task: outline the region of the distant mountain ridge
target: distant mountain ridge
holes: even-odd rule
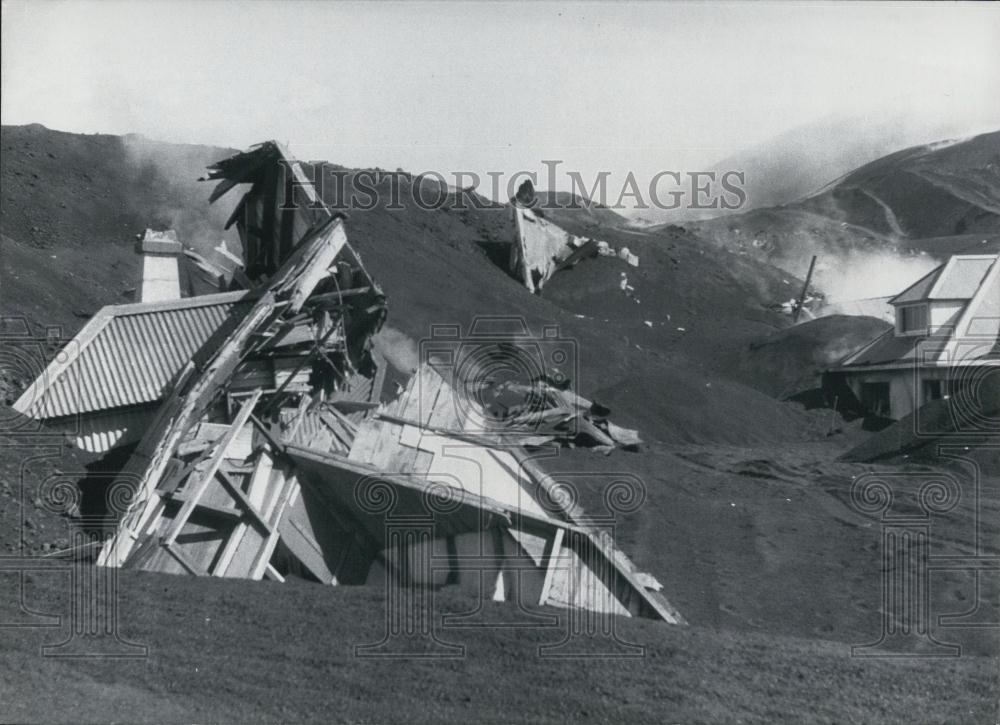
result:
[[[775,264],[794,273],[803,274],[812,255],[820,256],[820,287],[826,270],[850,271],[855,277],[870,275],[875,279],[886,262],[905,260],[917,277],[951,254],[962,251],[996,251],[1000,245],[1000,130],[967,138],[925,144],[900,150],[850,171],[811,194],[790,203],[684,224],[685,228],[710,243]],[[852,291],[851,298],[890,295],[897,280],[883,290],[876,281],[865,289]]]
[[[989,125],[949,122],[923,123],[904,115],[880,119],[841,114],[835,114],[790,129],[772,138],[728,155],[702,169],[720,174],[730,171],[742,171],[747,200],[742,210],[694,210],[683,208],[672,210],[643,210],[641,216],[663,223],[693,222],[757,209],[790,204],[814,195],[836,181],[871,163],[893,155],[901,149],[921,148],[930,139],[963,139],[994,130]]]

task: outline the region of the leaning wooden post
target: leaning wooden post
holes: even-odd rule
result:
[[[794,309],[793,318],[793,322],[797,322],[804,302],[814,269],[817,257],[813,254],[802,290]]]

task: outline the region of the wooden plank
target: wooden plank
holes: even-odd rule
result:
[[[380,433],[380,429],[378,421],[374,418],[370,418],[361,423],[355,435],[351,449],[348,455],[349,460],[369,464],[372,459],[372,455]]]
[[[332,214],[323,200],[319,197],[311,180],[307,178],[302,170],[300,163],[293,157],[284,145],[276,142],[275,145],[287,168],[291,170],[296,183],[296,187],[302,189],[310,203],[309,207],[328,216]]]
[[[188,443],[193,443],[197,441],[205,442],[211,445],[221,439],[229,430],[230,426],[224,423],[204,422],[198,424],[193,438]],[[230,445],[228,458],[243,460],[252,453],[250,430],[243,428]],[[184,444],[178,450],[180,451]]]
[[[361,294],[365,294],[372,291],[372,286],[362,286],[364,287],[353,288],[315,295],[310,298],[308,303],[309,305],[326,303],[327,302],[337,302]]]
[[[328,565],[323,547],[319,543],[307,510],[304,497],[300,495],[295,503],[286,507],[277,528],[283,544],[308,571],[322,583],[329,584],[335,580],[335,575]]]
[[[181,566],[191,574],[195,576],[206,576],[207,572],[200,568],[193,562],[173,543],[164,541],[160,544],[170,555],[174,557]]]
[[[282,284],[280,288],[280,292],[289,292],[289,308],[292,313],[298,312],[320,281],[329,275],[329,269],[348,241],[341,220],[336,219],[325,228],[318,232],[317,237],[310,242],[310,247],[304,251],[303,256],[305,261],[302,273]]]
[[[192,424],[203,416],[220,388],[238,364],[243,345],[252,333],[270,317],[275,307],[275,300],[272,294],[265,294],[256,304],[205,370],[191,386],[178,385],[171,396],[161,408],[156,419],[140,443],[136,453],[126,466],[126,471],[141,469],[134,505],[124,519],[121,527],[134,529],[141,527],[151,514],[151,508],[160,501],[153,492],[166,466]],[[119,566],[133,546],[129,538],[117,543],[117,533],[102,550],[96,563],[102,565]],[[194,369],[190,365],[187,375]]]
[[[295,314],[321,279],[328,274],[329,266],[347,243],[342,222],[338,217],[326,225],[318,227],[310,238],[304,239],[273,276],[265,292],[239,323],[233,333],[197,376],[193,375],[193,366],[187,367],[184,379],[177,384],[124,470],[138,478],[135,500],[118,531],[139,530],[145,526],[159,500],[153,493],[166,465],[194,422],[201,419],[220,390],[238,366],[253,350],[252,337],[284,314]],[[120,566],[133,544],[130,536],[120,537],[117,533],[102,550],[97,561],[98,565]],[[292,299],[279,302],[278,295]]]
[[[272,447],[274,451],[279,453],[284,450],[285,446],[279,439],[272,434],[269,427],[264,424],[261,420],[254,415],[250,415],[250,420]]]
[[[392,422],[381,420],[376,425],[377,436],[371,454],[369,463],[379,469],[385,471],[389,471],[388,466],[399,447],[399,438],[403,430],[402,426]]]
[[[423,493],[431,489],[432,484],[423,477],[406,474],[386,472],[370,465],[332,454],[320,452],[294,445],[288,445],[287,452],[296,463],[305,466],[312,464],[350,473],[357,476],[367,476],[376,477],[394,486],[399,486],[403,489]],[[489,498],[468,491],[462,498],[462,505],[475,507],[509,520],[509,506]],[[547,528],[552,526],[555,522],[545,517],[538,516],[530,512],[526,512],[521,516],[524,521],[543,525]],[[565,524],[565,528],[576,528],[569,524]],[[346,498],[350,498],[351,494],[347,491]]]
[[[164,538],[166,544],[170,544],[174,542],[216,473],[226,454],[229,445],[249,419],[253,409],[262,394],[258,389],[241,408],[228,433],[223,437],[211,459],[205,472],[201,474],[197,482],[189,494],[185,494],[188,498],[175,518],[171,527]]]
[[[352,436],[356,435],[359,425],[349,418],[336,407],[336,403],[331,402],[331,404],[323,407],[322,415],[331,415],[335,417]]]
[[[249,578],[259,580],[263,575],[280,537],[277,529],[277,525],[288,503],[298,494],[299,484],[294,474],[287,474],[281,469],[276,469],[275,473],[280,475],[285,484],[284,489],[284,494],[270,517],[270,521],[273,525],[272,531],[257,554],[250,570]]]
[[[544,579],[539,601],[539,605],[545,605],[548,599],[556,571],[556,564],[559,560],[561,552],[561,547],[565,531],[563,528],[557,528],[554,537],[551,551],[549,555]]]
[[[180,444],[177,449],[177,457],[185,458],[197,454],[202,453],[212,445],[210,441],[194,439]]]
[[[240,509],[233,507],[221,506],[203,501],[200,501],[195,504],[196,510],[207,513],[230,519],[241,519],[244,514]],[[173,493],[166,496],[171,500],[182,506],[190,500],[179,493]]]
[[[265,449],[261,454],[250,480],[248,488],[248,497],[252,505],[258,508],[263,505],[273,466],[273,459]],[[230,565],[238,548],[242,546],[248,534],[248,524],[242,520],[235,528],[228,539],[212,572],[216,576],[226,576]]]
[[[303,425],[310,405],[312,401],[310,395],[302,395],[300,399],[294,423],[289,431],[287,435],[287,439],[294,439]]]
[[[378,408],[380,403],[371,401],[355,401],[343,399],[332,399],[329,404],[335,409],[343,413],[348,413],[362,412]]]
[[[354,433],[341,423],[338,418],[324,411],[319,414],[319,419],[322,425],[329,433],[329,438],[325,439],[325,448],[330,449],[335,447],[338,451],[346,453],[350,450],[354,439]],[[322,448],[324,447],[322,443],[317,445],[315,438],[311,445]]]
[[[229,492],[242,507],[248,516],[252,523],[261,528],[265,534],[271,533],[271,526],[263,517],[239,486],[228,474],[221,470],[217,470],[215,474],[223,483]]]

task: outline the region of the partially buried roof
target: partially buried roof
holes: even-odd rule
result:
[[[840,363],[843,366],[871,366],[897,364],[912,364],[932,362],[946,345],[946,339],[930,339],[920,336],[896,336],[894,329],[890,329],[863,349],[853,354]]]
[[[164,396],[172,380],[224,324],[241,301],[252,302],[246,290],[170,301],[103,307],[87,324],[15,403],[15,410],[36,419],[51,419],[158,401]]]

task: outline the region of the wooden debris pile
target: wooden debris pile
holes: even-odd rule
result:
[[[97,563],[160,570],[257,578],[265,573],[278,540],[278,526],[284,509],[298,494],[294,475],[281,460],[281,420],[311,404],[350,394],[345,383],[357,368],[374,364],[365,345],[352,344],[352,337],[369,338],[385,315],[384,299],[369,279],[368,291],[341,300],[336,308],[327,305],[326,288],[337,285],[340,256],[348,249],[342,219],[330,216],[312,230],[261,290],[253,306],[237,315],[232,333],[203,367],[187,366],[125,468],[124,480],[130,483],[133,500],[115,535],[104,548]]]
[[[555,443],[570,447],[587,447],[609,452],[617,447],[635,450],[642,442],[636,431],[618,426],[609,420],[610,410],[581,396],[570,389],[567,380],[556,382],[544,377],[525,383],[510,380],[495,382],[490,379],[466,381],[459,391],[466,399],[466,409],[474,405],[479,409],[474,416],[482,427],[526,446],[533,446]]]
[[[97,564],[201,576],[283,579],[292,573],[327,584],[383,583],[395,587],[463,585],[497,599],[683,622],[652,576],[639,571],[613,543],[614,516],[595,519],[584,515],[568,488],[549,476],[536,460],[539,448],[556,445],[637,446],[639,435],[610,423],[606,410],[550,380],[495,384],[474,391],[479,416],[468,416],[468,394],[428,363],[420,368],[397,398],[383,403],[386,364],[370,345],[386,314],[385,298],[348,243],[343,219],[331,213],[281,146],[271,141],[216,165],[209,177],[218,181],[212,200],[241,183],[250,186],[229,223],[237,224],[246,254],[245,280],[253,287],[210,341],[178,374],[111,492],[127,505],[117,527],[99,553]]]
[[[322,553],[326,568],[316,573],[318,578],[346,582],[344,572],[405,578],[408,585],[443,584],[465,585],[496,600],[564,607],[628,616],[644,616],[680,624],[684,620],[661,593],[662,587],[653,576],[642,572],[616,547],[607,527],[613,519],[587,516],[575,501],[573,491],[545,472],[517,435],[466,430],[465,403],[432,365],[422,365],[399,397],[379,407],[353,429],[353,440],[347,452],[326,446],[331,434],[320,429],[315,438],[301,436],[286,446],[304,486],[339,514],[323,523],[331,549]],[[425,522],[427,536],[422,547],[412,543],[400,549],[390,524],[393,520]],[[377,488],[379,505],[371,505]],[[423,556],[424,566],[413,560]]]

